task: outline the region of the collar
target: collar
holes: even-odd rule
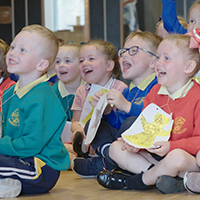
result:
[[[108,82],[107,82],[105,86],[101,86],[105,88],[110,88],[115,84],[116,78],[111,77]],[[86,83],[85,88],[85,90],[89,90],[91,88],[92,84],[89,84],[91,83]],[[93,84],[94,85],[95,85],[97,84]]]
[[[53,76],[57,75],[55,71],[53,74],[49,75],[50,78],[55,77]]]
[[[140,90],[144,91],[149,84],[155,79],[156,75],[157,74],[153,73],[150,75],[140,83],[136,86],[136,85],[133,84],[133,82],[131,82],[129,88],[129,93],[134,87],[138,87]]]
[[[185,97],[188,92],[192,87],[194,84],[194,83],[191,78],[184,86],[172,94],[169,94],[169,93],[166,87],[162,85],[161,86],[158,92],[158,94],[161,94],[169,96],[170,98],[174,100],[177,99],[184,97]]]
[[[14,93],[15,91],[17,95],[20,99],[21,98],[32,89],[32,88],[41,83],[49,80],[49,76],[48,74],[44,74],[44,75],[32,82],[25,86],[21,88],[19,88],[19,82],[18,80],[15,86],[14,91]]]
[[[58,83],[58,89],[60,93],[62,98],[63,98],[69,95],[70,94],[72,93],[69,93],[69,92],[62,81],[59,80]],[[83,85],[84,83],[85,85],[85,82],[82,78],[79,86]]]

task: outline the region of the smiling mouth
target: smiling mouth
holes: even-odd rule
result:
[[[167,73],[164,71],[159,70],[158,72],[157,70],[158,75],[161,76],[165,76]]]
[[[84,70],[84,73],[87,74],[92,72],[94,70]]]
[[[68,72],[60,72],[61,76],[62,75],[68,74]]]

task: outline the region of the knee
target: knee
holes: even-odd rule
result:
[[[188,165],[188,159],[187,152],[181,149],[176,149],[172,150],[172,151],[168,153],[167,157],[168,163],[173,163],[173,167],[177,168],[179,170],[183,168]]]
[[[116,141],[112,143],[109,149],[109,155],[111,159],[116,160],[117,156],[118,154],[119,156],[119,151],[121,151],[121,143],[123,142]]]

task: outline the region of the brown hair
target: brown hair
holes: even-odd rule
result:
[[[3,70],[0,75],[0,76],[4,78],[4,80],[8,78],[10,74],[9,73],[7,70],[6,61],[6,55],[9,50],[9,46],[1,39],[0,40],[0,70]]]
[[[128,35],[125,41],[125,43],[130,40],[134,37],[136,36],[147,42],[149,42],[149,48],[151,49],[147,49],[153,53],[156,53],[158,45],[159,45],[162,40],[162,38],[156,34],[151,33],[149,32],[143,31],[141,32],[133,32]]]
[[[198,48],[189,48],[190,40],[191,37],[187,35],[177,34],[171,34],[167,36],[162,40],[168,40],[173,41],[173,42],[183,53],[185,58],[188,58],[188,60],[194,60],[196,62],[197,66],[193,73],[191,77],[195,75],[200,69],[200,58]]]
[[[120,72],[120,67],[118,59],[118,53],[116,49],[113,44],[112,44],[109,42],[104,41],[99,39],[100,40],[92,40],[86,43],[81,45],[81,47],[83,46],[90,45],[94,45],[97,49],[100,52],[105,55],[105,56],[107,60],[108,61],[112,61],[110,60],[114,61],[114,67],[112,73],[112,77],[117,78],[119,78]]]
[[[42,49],[43,47],[44,58],[48,60],[49,61],[49,65],[50,67],[53,63],[55,59],[58,52],[58,50],[59,44],[58,39],[54,33],[50,30],[45,27],[40,25],[34,25],[27,26],[22,29],[21,31],[25,31],[32,32],[38,34],[43,37],[45,45],[41,45]]]

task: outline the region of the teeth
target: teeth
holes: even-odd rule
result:
[[[91,70],[87,69],[89,70],[84,70],[84,73],[87,73],[93,71]]]

